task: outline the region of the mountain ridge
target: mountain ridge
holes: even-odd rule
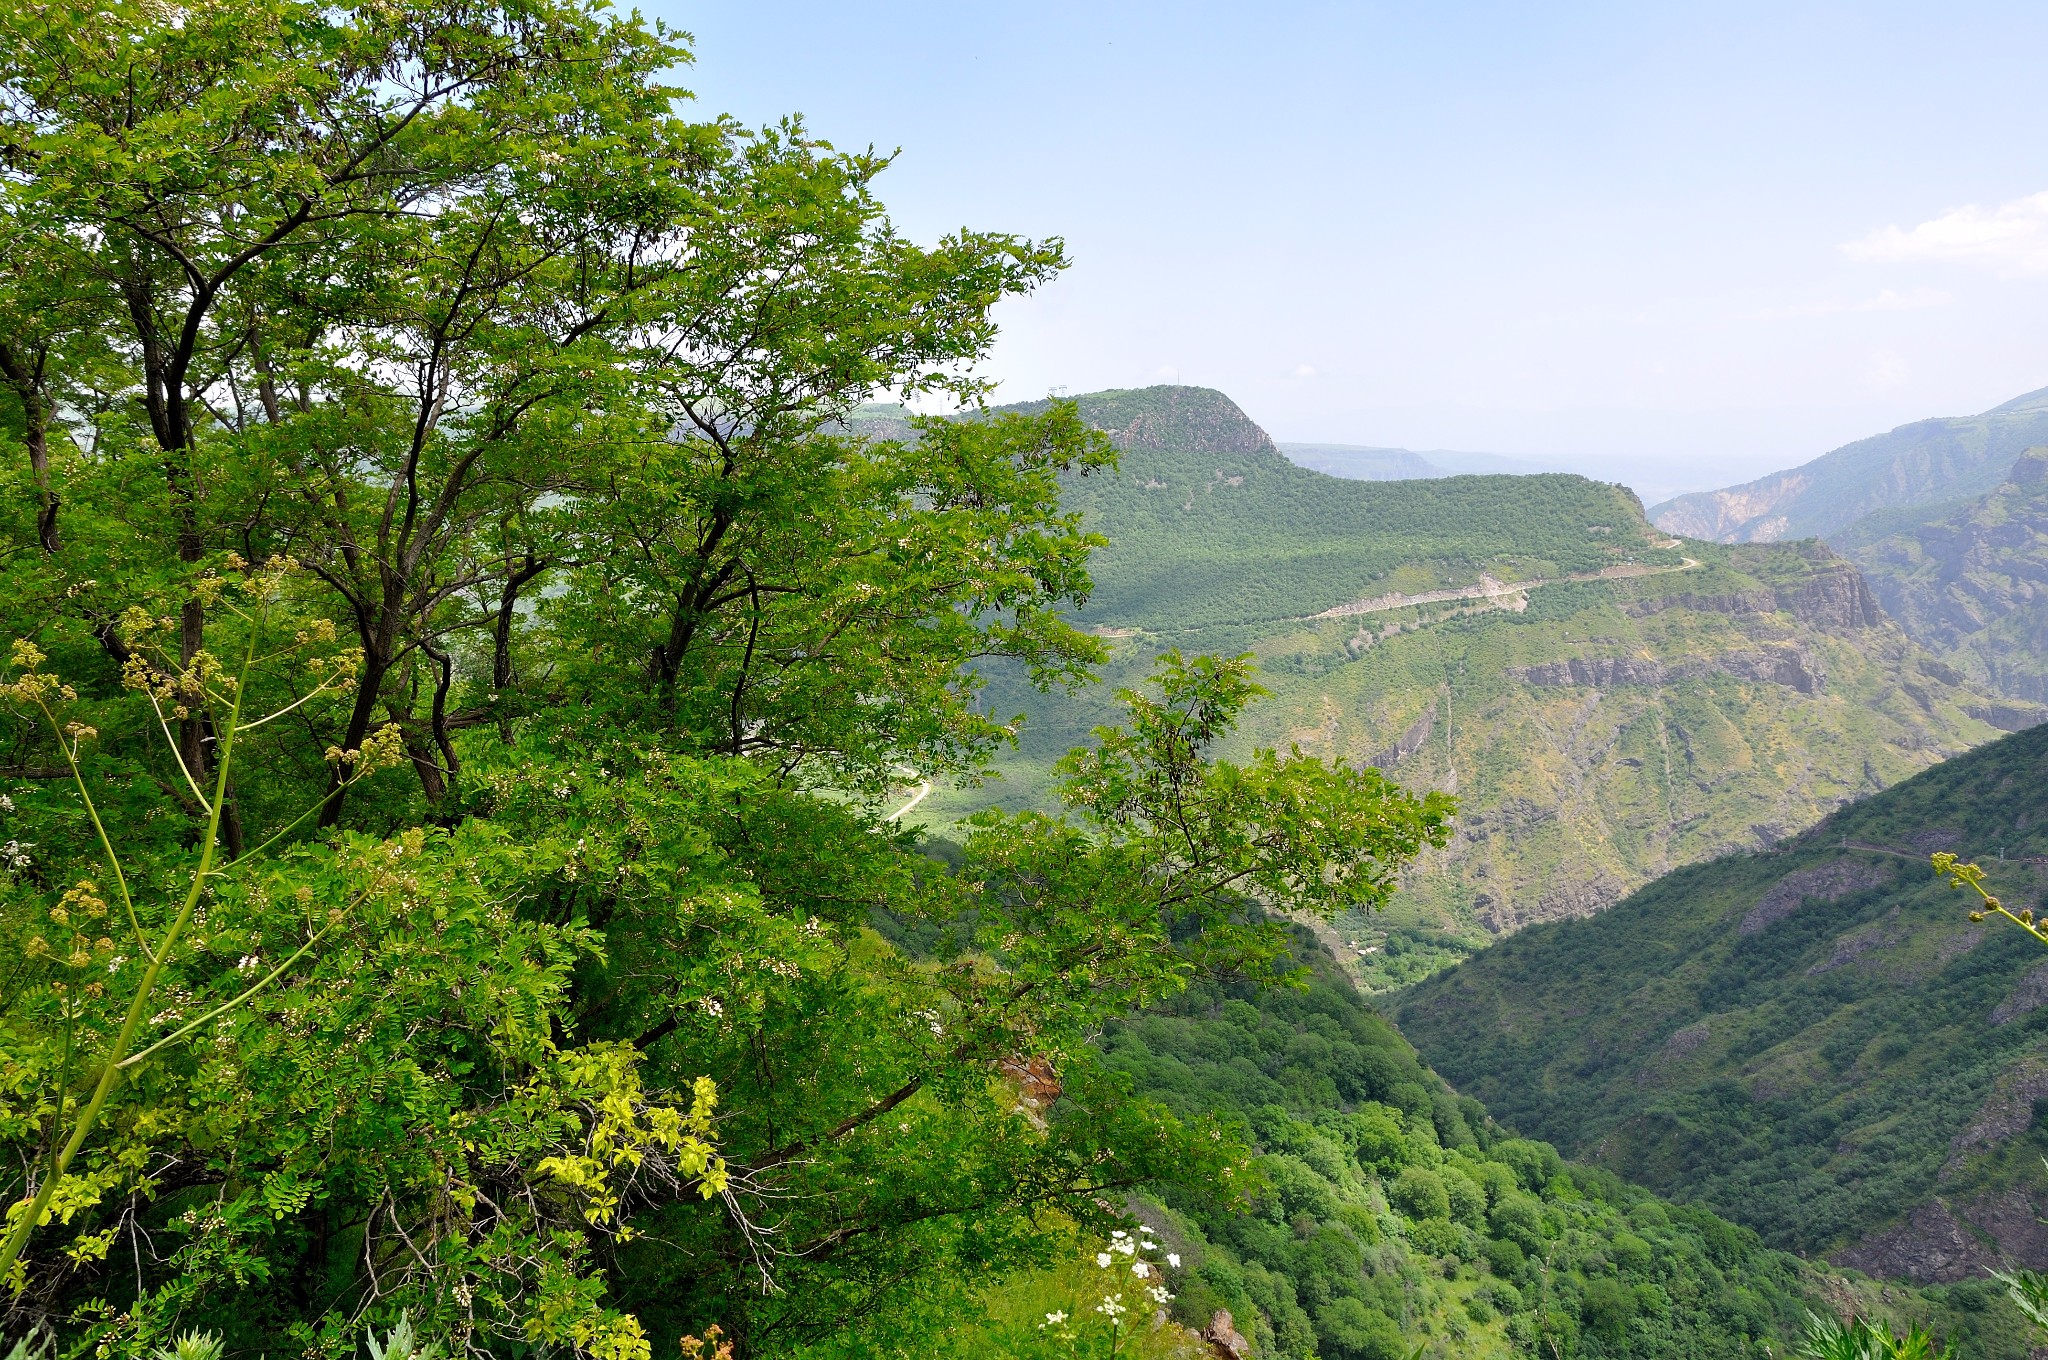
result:
[[[1974,923],[1927,867],[1926,855],[1941,848],[1981,859],[2004,900],[2040,907],[2048,890],[2047,728],[2034,728],[1964,754],[1850,806],[1774,849],[1689,866],[1648,885],[1593,919],[1530,929],[1401,993],[1392,1014],[1431,1065],[1510,1125],[1674,1198],[1702,1203],[1758,1230],[1769,1243],[1877,1273],[1931,1282],[1969,1278],[2005,1261],[2048,1266],[2048,1184],[2039,1159],[2048,1149],[2048,1029],[2048,953],[2018,931]]]
[[[2022,450],[2048,441],[2048,387],[2023,394],[1977,415],[1920,420],[1846,444],[1790,469],[1720,490],[1683,494],[1655,505],[1648,511],[1653,522],[1668,532],[1719,542],[1763,542],[1833,534],[1873,511],[1983,494],[1999,483]]]

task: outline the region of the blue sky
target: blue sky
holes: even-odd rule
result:
[[[922,239],[961,225],[1064,237],[1076,264],[1056,285],[1003,309],[1004,336],[989,368],[1008,399],[1174,380],[1222,387],[1280,439],[1484,450],[1544,459],[1633,484],[1647,496],[1745,479],[1911,419],[1981,410],[2048,381],[2048,115],[2039,63],[2048,50],[2048,4],[1309,4],[978,3],[746,4],[661,0],[646,10],[695,34],[698,62],[684,78],[704,106],[759,123],[793,111],[838,145],[902,148],[880,189],[902,229]]]

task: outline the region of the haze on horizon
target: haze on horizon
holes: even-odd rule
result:
[[[684,78],[703,108],[759,123],[801,111],[814,133],[840,145],[903,148],[879,189],[905,233],[926,240],[960,224],[1066,238],[1075,268],[1036,298],[1005,306],[992,374],[1005,400],[1175,381],[1222,388],[1280,440],[1479,450],[1540,460],[1632,484],[1646,499],[1755,477],[1911,419],[1976,412],[2048,383],[2048,116],[2034,67],[2048,44],[2048,7],[2016,3],[1623,5],[1071,3],[695,4],[658,0],[649,12],[696,35],[698,63]]]

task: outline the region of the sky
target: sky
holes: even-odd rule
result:
[[[1073,266],[1038,294],[1001,305],[1002,336],[985,370],[1006,400],[1176,381],[1221,388],[1279,440],[1493,451],[1628,482],[1647,498],[1743,481],[1914,419],[1976,412],[2048,383],[2048,115],[2038,67],[2048,44],[2048,5],[2033,3],[1382,4],[876,0],[860,4],[642,0],[644,12],[693,33],[698,60],[682,77],[701,108],[760,124],[793,113],[841,148],[901,149],[877,189],[905,234],[926,241],[963,226],[1064,238]]]

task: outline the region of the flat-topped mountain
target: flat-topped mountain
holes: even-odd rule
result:
[[[1885,1276],[1944,1282],[1979,1277],[2003,1257],[2048,1267],[2048,1116],[2048,951],[2009,924],[1968,920],[1970,902],[1937,882],[1926,857],[1942,849],[1980,859],[2005,902],[2041,911],[2048,878],[2048,726],[1967,753],[1848,808],[1769,852],[1734,856],[1671,873],[1590,920],[1533,928],[1402,994],[1395,1011],[1403,1031],[1439,1071],[1509,1124],[1680,1200],[1700,1202],[1756,1229],[1771,1243]]]
[[[1848,444],[1798,467],[1734,487],[1680,496],[1651,508],[1650,517],[1662,529],[1689,537],[1721,542],[1763,542],[1832,535],[1874,511],[1981,496],[2000,483],[2023,450],[2048,441],[2048,389],[2041,388],[1975,416],[1924,420]]]
[[[1251,710],[1238,746],[1283,746],[1385,767],[1406,784],[1454,791],[1462,804],[1454,845],[1424,858],[1384,916],[1344,922],[1333,939],[1368,986],[1407,982],[1529,922],[1590,914],[1670,868],[1786,839],[1841,805],[1997,734],[1980,716],[1995,701],[1931,659],[1886,618],[1853,566],[1820,544],[1683,544],[1654,529],[1627,488],[1567,475],[1467,476],[1392,482],[1342,481],[1287,462],[1224,395],[1169,387],[1078,398],[1079,408],[1125,449],[1119,470],[1073,482],[1070,499],[1111,542],[1090,567],[1099,588],[1079,617],[1112,647],[1102,684],[1076,695],[1042,695],[1000,670],[990,674],[989,708],[1027,718],[1001,781],[935,796],[923,810],[937,820],[988,804],[1043,805],[1052,761],[1114,715],[1113,688],[1139,683],[1160,651],[1253,652],[1271,696]]]

